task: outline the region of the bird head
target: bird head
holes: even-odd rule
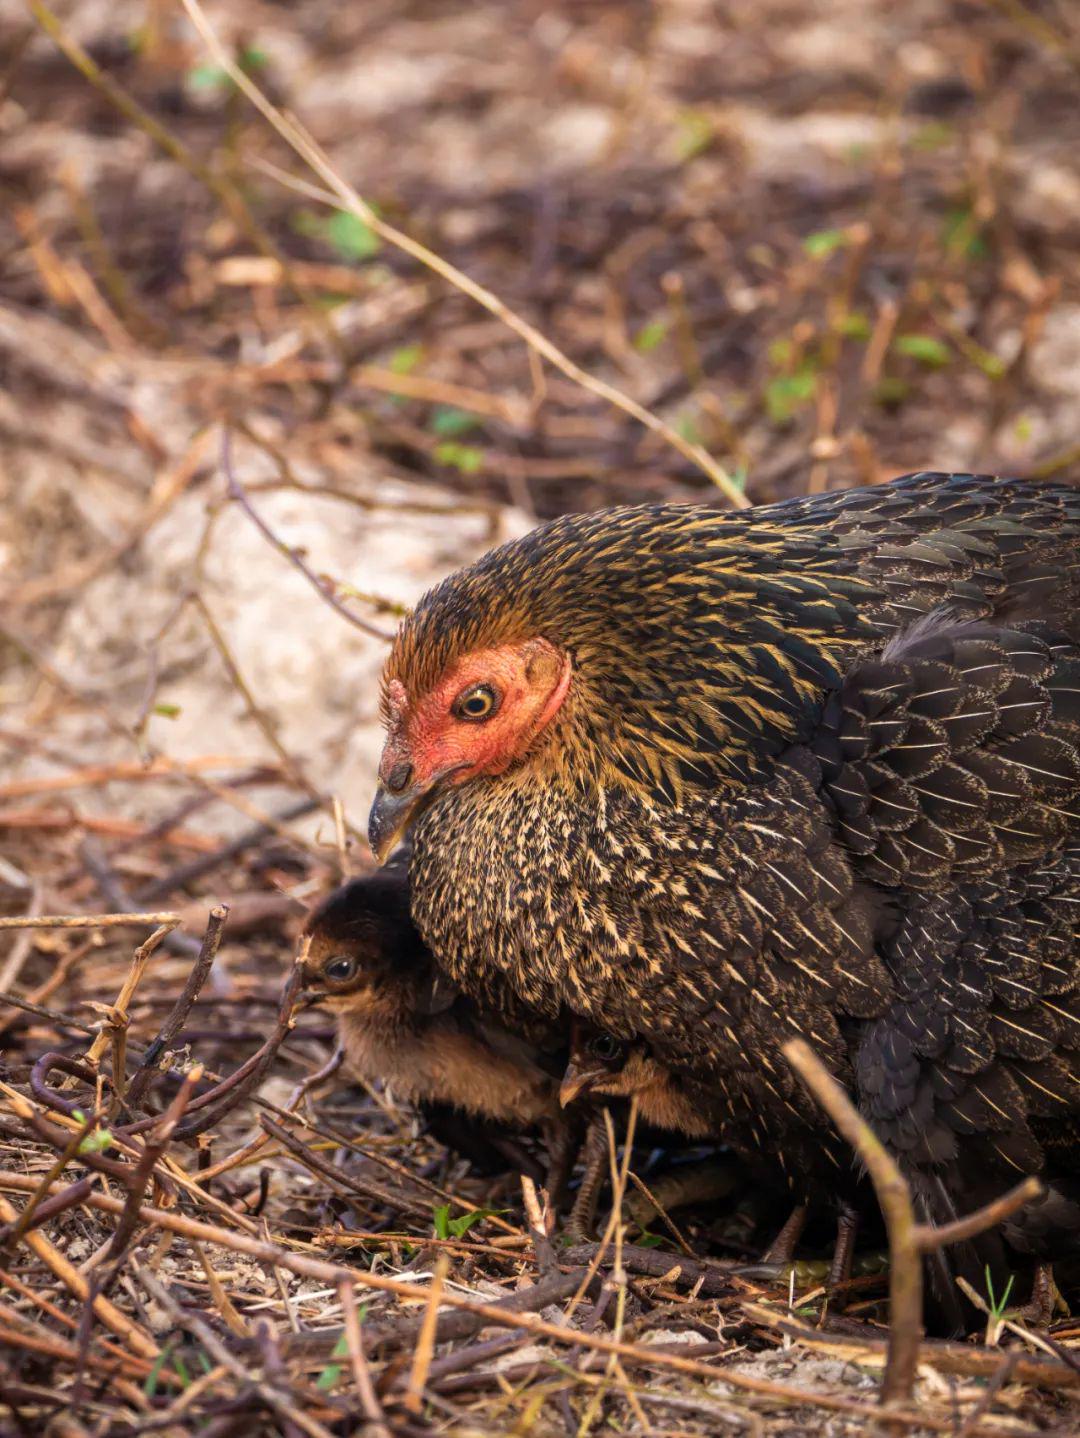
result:
[[[565,1107],[576,1100],[593,1096],[630,1099],[649,1083],[652,1061],[648,1058],[644,1045],[621,1040],[578,1022],[572,1032],[570,1057],[560,1085],[560,1104]]]
[[[380,786],[369,819],[369,837],[375,857],[382,863],[428,803],[445,787],[464,784],[480,776],[496,776],[524,757],[558,711],[570,687],[572,666],[568,654],[542,637],[473,650],[454,659],[427,691],[413,698],[401,679],[389,678],[383,694],[387,736],[379,768]]]
[[[564,516],[494,550],[429,591],[400,627],[383,675],[382,712],[387,733],[368,833],[380,860],[439,797],[478,784],[506,784],[513,775],[590,794],[600,788],[631,788],[653,803],[679,803],[686,788],[739,784],[768,775],[768,760],[809,728],[823,691],[839,682],[838,658],[862,636],[856,603],[868,586],[848,575],[821,533],[750,512],[728,516],[703,506],[659,505]]]
[[[440,977],[409,916],[408,878],[404,869],[397,867],[357,878],[331,893],[309,914],[302,931],[300,953],[306,997],[340,1014],[406,1019],[417,1014],[431,1014],[454,1000],[449,984]]]

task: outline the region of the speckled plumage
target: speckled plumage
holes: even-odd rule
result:
[[[401,629],[386,671],[412,698],[424,694],[453,660],[477,648],[540,636],[570,655],[574,673],[566,703],[520,764],[440,793],[415,826],[414,917],[442,967],[478,1001],[577,1014],[621,1038],[644,1037],[660,1060],[707,1096],[729,1141],[746,1152],[772,1155],[800,1193],[832,1191],[849,1162],[778,1052],[788,1036],[805,1036],[845,1083],[917,1180],[926,1209],[941,1216],[1048,1163],[1056,1176],[1080,1100],[1080,491],[980,477],[920,474],[886,485],[730,514],[699,507],[648,507],[566,517],[496,551],[431,591]],[[1052,1228],[1080,1228],[1080,1211],[1058,1196]]]

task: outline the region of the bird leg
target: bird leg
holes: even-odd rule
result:
[[[589,1122],[582,1149],[583,1171],[578,1191],[566,1225],[566,1234],[573,1241],[583,1241],[593,1229],[599,1195],[607,1168],[608,1156],[606,1132],[602,1120],[598,1117]]]
[[[791,1262],[807,1222],[808,1212],[807,1204],[799,1204],[793,1208],[788,1218],[762,1256],[762,1263],[780,1266]]]
[[[558,1209],[565,1200],[568,1183],[582,1142],[582,1126],[580,1122],[561,1116],[545,1126],[544,1136],[547,1153],[547,1166],[545,1184],[553,1209]]]
[[[855,1248],[855,1244],[859,1226],[859,1216],[857,1210],[849,1204],[842,1204],[838,1213],[835,1244],[826,1286],[834,1305],[838,1302],[842,1306],[842,1298],[833,1296],[835,1291],[851,1279]]]

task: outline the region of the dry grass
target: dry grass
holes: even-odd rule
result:
[[[1063,474],[1080,456],[1080,120],[1076,18],[1065,4],[619,3],[505,5],[238,3],[208,11],[228,50],[215,60],[169,2],[83,3],[0,14],[0,555],[0,909],[14,917],[72,914],[83,926],[22,926],[0,939],[0,1410],[5,1433],[287,1433],[863,1433],[875,1422],[888,1333],[881,1272],[855,1280],[844,1316],[826,1312],[818,1267],[799,1271],[798,1296],[695,1254],[754,1252],[763,1235],[699,1205],[647,1237],[612,1216],[600,1245],[552,1245],[541,1198],[510,1175],[480,1176],[435,1144],[389,1097],[316,1083],[332,1037],[318,1013],[291,1013],[291,940],[303,907],[354,865],[375,740],[373,677],[395,615],[432,577],[533,517],[623,500],[716,497],[725,475],[754,503],[933,465]],[[1080,1412],[1076,1327],[1064,1319],[1047,1339],[993,1322],[985,1344],[907,1341],[890,1430],[965,1435],[1075,1432]],[[311,135],[314,176],[227,78],[233,62]],[[613,1162],[614,1188],[670,1192],[684,1180],[625,1148]],[[219,465],[223,424],[234,436],[231,484]],[[103,911],[140,913],[137,922],[88,921]]]

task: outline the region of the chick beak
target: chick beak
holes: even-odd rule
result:
[[[567,1067],[560,1085],[559,1096],[560,1105],[564,1108],[590,1089],[595,1082],[602,1076],[604,1070],[580,1065],[572,1058]]]

